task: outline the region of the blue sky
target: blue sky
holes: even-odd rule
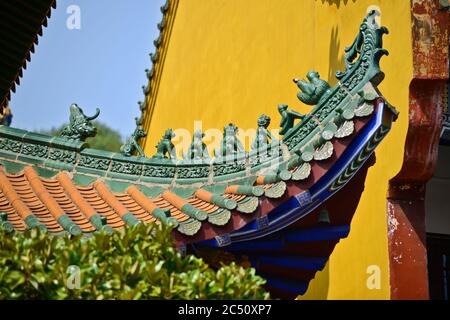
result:
[[[44,34],[39,39],[39,43],[17,90],[10,103],[14,118],[11,126],[34,131],[56,127],[68,121],[70,104],[74,102],[83,108],[88,115],[93,114],[98,106],[101,110],[99,120],[120,131],[123,136],[129,136],[135,127],[134,118],[141,115],[136,101],[143,100],[142,86],[148,82],[144,70],[152,65],[148,54],[154,50],[153,40],[160,34],[156,24],[163,18],[160,9],[165,0],[57,0],[57,9],[53,11],[48,27],[43,29]],[[66,11],[72,4],[80,8],[80,29],[69,29],[66,22],[73,16]]]

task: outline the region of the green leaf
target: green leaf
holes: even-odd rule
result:
[[[255,270],[251,268],[246,269],[235,264],[223,265],[216,270],[211,268],[203,259],[192,255],[181,256],[174,246],[171,226],[149,224],[121,230],[110,235],[101,232],[85,238],[56,237],[49,234],[43,234],[38,230],[27,230],[23,233],[7,234],[0,230],[0,265],[5,266],[0,269],[0,299],[188,299],[268,299],[269,295],[262,287],[266,281],[255,274]],[[68,278],[71,274],[67,269],[73,264],[79,268],[80,288],[67,288]]]

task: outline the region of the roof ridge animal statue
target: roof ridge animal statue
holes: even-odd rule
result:
[[[238,129],[239,128],[232,123],[230,123],[224,127],[223,134],[223,139],[221,143],[221,147],[215,150],[215,157],[225,157],[231,155],[236,155],[234,154],[245,152],[244,148],[242,144],[237,137]]]
[[[61,132],[61,136],[71,140],[85,141],[89,137],[93,137],[96,135],[97,129],[92,125],[91,121],[96,119],[100,113],[100,109],[96,107],[96,113],[92,116],[86,116],[81,108],[77,104],[73,103],[70,107],[70,113],[69,124],[64,127]]]
[[[205,160],[210,159],[207,149],[207,147],[205,143],[204,143],[202,139],[203,139],[205,135],[201,130],[198,129],[194,131],[193,138],[192,142],[187,152],[184,156],[185,161],[186,160]]]
[[[319,73],[314,70],[310,70],[306,75],[309,82],[305,80],[293,79],[293,80],[301,90],[297,95],[298,99],[302,102],[308,105],[314,105],[318,104],[321,99],[326,95],[324,94],[330,93],[330,85],[324,80],[320,79]]]
[[[258,127],[256,131],[256,135],[254,140],[253,141],[251,146],[251,150],[261,151],[268,147],[270,143],[269,138],[273,144],[274,143],[278,141],[267,129],[270,124],[271,120],[271,119],[268,115],[262,114],[258,119],[257,121]]]
[[[278,104],[278,110],[281,116],[281,118],[280,125],[281,129],[279,132],[280,135],[287,135],[288,132],[292,129],[294,125],[294,121],[297,119],[303,120],[305,116],[298,112],[293,110],[289,110],[288,105],[284,104],[280,104],[279,106]]]
[[[176,150],[174,145],[171,140],[175,137],[175,134],[171,128],[168,128],[165,132],[163,136],[160,140],[155,147],[157,148],[157,153],[151,158],[160,159],[172,159],[172,160],[176,159]]]
[[[143,151],[138,142],[140,138],[146,137],[147,136],[147,132],[143,130],[142,124],[142,120],[138,118],[135,118],[136,122],[136,127],[133,133],[120,148],[120,152],[125,156],[129,157],[130,156],[136,151],[140,156],[145,157],[144,151]]]

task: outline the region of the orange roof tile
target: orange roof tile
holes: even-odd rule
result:
[[[41,177],[33,167],[29,166],[23,169],[23,172],[17,174],[6,173],[0,164],[0,212],[6,212],[9,221],[17,231],[22,231],[29,227],[26,221],[27,216],[35,216],[38,222],[46,227],[49,232],[58,233],[65,230],[70,232],[66,225],[61,221],[61,217],[66,217],[66,223],[72,223],[81,229],[82,233],[89,233],[98,230],[101,225],[94,218],[105,219],[104,223],[110,227],[115,229],[124,227],[128,221],[126,217],[145,223],[160,223],[164,212],[169,209],[171,219],[175,219],[177,223],[192,223],[196,218],[195,214],[199,212],[207,216],[218,214],[224,210],[212,202],[212,193],[202,189],[185,199],[174,193],[167,190],[155,198],[151,198],[145,195],[137,186],[131,185],[123,192],[112,192],[104,181],[98,180],[87,186],[76,185],[69,174],[65,172],[61,172],[50,178]],[[237,187],[229,189],[232,193],[224,193],[223,198],[238,201],[244,200],[246,196],[238,192]],[[184,230],[189,228],[179,228]]]

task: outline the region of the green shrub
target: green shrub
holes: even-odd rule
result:
[[[111,235],[97,233],[90,237],[79,238],[59,237],[43,234],[36,230],[27,231],[23,234],[6,234],[0,230],[0,299],[266,299],[270,296],[261,286],[266,282],[255,274],[254,268],[245,269],[234,264],[223,266],[218,270],[211,269],[203,260],[192,255],[181,256],[174,248],[170,227],[149,224],[119,231]],[[71,274],[71,266],[77,266],[80,273],[79,289],[69,289],[66,284]]]

